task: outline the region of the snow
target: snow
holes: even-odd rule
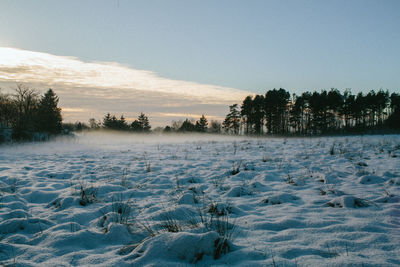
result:
[[[267,266],[400,266],[400,156],[400,135],[304,138],[262,138],[198,135],[129,135],[98,132],[83,134],[74,138],[63,138],[50,142],[0,146],[0,265],[33,266],[186,266],[194,264],[202,266],[218,265]],[[338,148],[332,156],[329,150],[333,144]]]

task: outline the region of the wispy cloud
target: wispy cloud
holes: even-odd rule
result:
[[[21,82],[38,87],[44,86],[44,88],[53,87],[59,95],[62,102],[66,107],[64,110],[66,119],[75,120],[86,120],[88,116],[101,116],[106,112],[123,112],[127,114],[142,111],[154,116],[163,121],[168,118],[175,117],[170,115],[186,115],[207,113],[213,117],[222,117],[221,112],[226,105],[239,102],[250,92],[224,87],[179,80],[175,80],[161,77],[151,71],[139,70],[114,62],[85,62],[75,57],[59,56],[46,53],[36,52],[6,47],[0,47],[0,82],[9,84]],[[205,110],[199,110],[201,106]],[[90,111],[87,115],[84,111]]]
[[[80,113],[88,112],[89,111],[88,109],[80,108],[79,108],[63,107],[62,110],[64,112]]]
[[[197,119],[201,117],[205,113],[199,114],[201,113],[170,113],[160,112],[153,115],[158,115],[164,117],[181,118],[186,118]],[[208,118],[211,119],[221,120],[222,118],[222,117],[210,115],[208,115]]]
[[[75,57],[59,56],[46,53],[34,52],[12,48],[0,47],[0,79],[7,81],[39,82],[51,85],[64,85],[78,87],[113,88],[132,90],[140,90],[152,92],[158,92],[178,94],[184,96],[197,97],[207,103],[226,103],[241,97],[246,93],[236,89],[218,86],[201,84],[193,82],[169,79],[161,77],[150,71],[138,70],[113,62],[84,62]]]

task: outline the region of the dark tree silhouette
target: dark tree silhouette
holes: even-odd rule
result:
[[[305,124],[305,119],[306,101],[304,97],[303,96],[299,96],[293,95],[293,103],[292,107],[290,111],[290,124],[296,134],[304,134]]]
[[[388,113],[385,110],[388,106],[390,100],[388,91],[379,90],[375,98],[377,120],[376,124],[381,127],[383,124],[385,117]]]
[[[351,127],[353,126],[353,122],[355,117],[355,115],[353,112],[355,105],[355,96],[350,93],[352,92],[348,89],[344,92],[343,97],[343,99],[342,106],[340,110],[340,113],[343,118],[344,122],[344,126],[345,130],[347,130]]]
[[[388,91],[380,90],[376,93],[373,89],[365,95],[361,92],[356,95],[352,94],[350,89],[346,89],[343,95],[339,90],[332,88],[329,92],[325,90],[318,92],[305,92],[298,96],[294,95],[290,99],[290,94],[283,88],[266,91],[265,97],[256,94],[254,97],[248,96],[242,102],[240,113],[244,127],[244,134],[258,134],[263,132],[265,121],[266,132],[269,134],[315,134],[342,133],[350,131],[357,132],[362,132],[373,130],[382,129],[385,125],[393,128],[396,122],[398,108],[397,100],[398,94],[392,94],[390,98]],[[232,132],[229,120],[232,115],[228,114],[223,124],[224,128],[227,132]]]
[[[387,126],[394,129],[400,129],[400,94],[392,93],[390,97],[390,108],[392,113],[391,114],[388,118],[386,122]]]
[[[141,113],[138,118],[138,120],[141,126],[142,126],[143,132],[149,132],[151,128],[148,117],[143,113]]]
[[[290,93],[281,88],[267,91],[265,95],[246,96],[240,107],[236,104],[229,106],[229,111],[221,126],[227,134],[263,134],[265,129],[267,134],[318,134],[356,132],[360,133],[378,131],[387,128],[400,129],[400,97],[399,93],[392,93],[389,98],[389,92],[381,90],[377,91],[371,90],[367,94],[359,93],[355,96],[348,88],[343,94],[338,90],[333,88],[329,91],[323,90],[319,92],[305,92],[298,96],[294,95],[290,99]],[[76,130],[89,128],[86,124],[78,123],[72,124],[62,124],[61,110],[58,106],[59,99],[51,88],[40,98],[37,91],[18,83],[15,94],[11,95],[0,93],[0,140],[4,139],[4,131],[12,134],[13,139],[33,139],[36,133],[45,132],[49,134],[57,134],[61,132],[63,125],[66,129]],[[130,130],[138,132],[149,132],[151,128],[148,118],[145,114],[141,113],[135,121],[128,125],[123,115],[119,119],[114,115],[107,113],[104,117],[102,123],[98,122],[94,119],[89,120],[91,130],[100,128],[101,124],[106,129],[121,130]],[[192,131],[220,133],[221,125],[218,121],[211,121],[209,129],[207,120],[203,114],[195,123],[189,119],[173,122],[171,127],[166,127],[164,131]]]
[[[172,128],[170,126],[166,126],[163,130],[164,133],[168,133],[172,132]]]
[[[112,127],[112,118],[110,113],[108,113],[104,116],[103,121],[103,127],[109,129],[113,128]]]
[[[14,126],[16,124],[17,120],[17,109],[16,104],[14,100],[11,96],[6,94],[2,94],[0,90],[0,126],[4,127],[8,127],[10,128]]]
[[[185,119],[180,127],[178,131],[183,132],[192,132],[196,131],[196,127],[195,124],[188,119]]]
[[[131,126],[130,126],[132,131],[137,132],[149,132],[151,128],[148,117],[143,113],[141,113],[136,120],[132,122]]]
[[[223,127],[225,131],[226,132],[232,134],[237,134],[239,133],[240,125],[240,112],[238,108],[238,104],[234,104],[230,106],[229,107],[230,112],[227,115],[223,123]]]
[[[112,114],[108,113],[104,116],[103,121],[103,126],[105,129],[118,130],[128,130],[129,128],[129,127],[123,115],[121,115],[120,119],[117,119],[115,115],[110,115]]]
[[[279,90],[276,89],[270,90],[266,93],[264,101],[264,114],[266,118],[266,124],[268,133],[273,134],[282,134],[287,132],[288,116],[287,117],[288,105],[290,94],[284,89],[280,88]]]
[[[37,114],[38,105],[39,101],[39,93],[35,90],[21,84],[18,84],[14,95],[14,99],[16,107],[16,119],[15,123],[13,127],[13,138],[18,140],[23,139],[30,139],[32,135],[35,130],[35,118]]]
[[[264,121],[265,114],[263,109],[265,100],[263,95],[256,95],[253,100],[252,111],[252,119],[250,120],[253,124],[254,128],[252,132],[256,134],[261,134],[263,133],[263,129]]]
[[[122,114],[120,118],[117,122],[117,129],[122,130],[128,130],[129,128],[129,127],[124,116]]]
[[[241,116],[245,125],[245,134],[251,134],[252,132],[253,123],[252,121],[254,116],[253,111],[253,100],[251,96],[247,96],[244,100],[241,106]]]
[[[58,107],[59,98],[56,95],[52,89],[49,89],[44,95],[41,99],[38,106],[37,121],[37,128],[39,132],[45,132],[49,134],[57,134],[61,133],[62,129],[62,123],[61,108]]]
[[[328,92],[327,97],[327,103],[328,107],[327,114],[327,130],[332,132],[337,130],[341,128],[342,124],[342,119],[341,112],[343,104],[343,97],[339,90],[333,88]]]
[[[197,122],[196,120],[196,126],[195,124],[196,131],[201,132],[205,132],[207,131],[208,123],[208,122],[204,115],[203,114]]]

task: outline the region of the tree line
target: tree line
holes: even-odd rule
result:
[[[247,96],[240,106],[236,104],[231,105],[223,123],[223,128],[226,133],[233,134],[264,134],[285,135],[290,134],[305,135],[339,133],[364,132],[371,130],[390,129],[400,129],[400,95],[396,93],[391,94],[387,91],[380,90],[376,92],[372,90],[366,94],[360,93],[354,96],[349,89],[342,93],[337,89],[309,92],[305,92],[300,95],[292,94],[281,88],[267,91],[265,95]]]
[[[90,128],[95,129],[104,128],[104,129],[129,131],[146,133],[150,132],[151,128],[148,117],[144,113],[140,113],[137,119],[135,119],[132,123],[128,123],[122,114],[119,119],[114,115],[107,113],[103,119],[103,123],[99,122],[96,124],[94,119],[89,119]]]
[[[147,133],[151,132],[151,126],[147,115],[141,113],[132,123],[128,123],[122,114],[119,118],[115,115],[108,113],[104,116],[102,121],[97,121],[93,118],[89,119],[89,125],[80,122],[67,126],[73,130],[77,130],[92,129],[90,130],[104,129],[122,131],[127,131],[139,133]],[[170,133],[177,132],[177,133],[184,132],[195,132],[204,133],[209,132],[216,133],[220,133],[222,128],[220,123],[216,121],[212,120],[209,125],[207,118],[202,114],[201,117],[196,121],[187,118],[184,120],[176,121],[172,121],[172,124],[164,127],[158,127],[152,131]]]
[[[42,96],[35,90],[21,84],[18,84],[14,94],[5,94],[0,91],[0,128],[6,128],[11,129],[11,139],[18,140],[31,139],[37,136],[37,139],[44,139],[51,135],[55,135],[62,132],[62,121],[61,110],[58,106],[59,99],[51,88]],[[3,141],[4,136],[0,134],[0,141]]]
[[[154,129],[153,131],[172,132],[186,132],[240,134],[305,135],[312,135],[338,133],[363,133],[371,130],[394,129],[400,130],[400,94],[381,90],[377,92],[372,90],[365,94],[360,92],[354,96],[349,89],[342,93],[336,89],[309,92],[305,92],[300,95],[292,94],[281,88],[267,91],[264,95],[247,96],[240,105],[236,104],[229,106],[229,112],[222,123],[211,119],[210,124],[203,114],[197,121],[189,119],[181,121],[173,121],[171,125]],[[93,118],[89,119],[89,124],[78,122],[73,124],[69,123],[62,123],[61,110],[58,106],[59,98],[51,88],[42,96],[35,90],[21,84],[17,84],[14,94],[5,94],[0,91],[0,142],[4,140],[4,133],[1,129],[11,129],[12,139],[16,140],[33,139],[35,135],[45,134],[44,140],[49,136],[76,130],[91,129],[104,129],[128,131],[142,133],[148,133],[152,131],[148,116],[142,113],[132,122],[128,123],[123,115],[118,118],[114,115],[107,113],[100,122]]]

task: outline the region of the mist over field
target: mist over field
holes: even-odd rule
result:
[[[95,131],[84,131],[68,135],[54,136],[49,141],[43,142],[27,142],[7,144],[0,146],[5,153],[51,153],[69,151],[83,151],[86,149],[123,149],[129,147],[142,146],[140,145],[157,146],[163,144],[178,144],[193,143],[204,144],[212,142],[237,142],[250,139],[259,139],[256,137],[234,136],[217,134],[185,133],[156,133],[146,134],[107,130],[99,130]]]

